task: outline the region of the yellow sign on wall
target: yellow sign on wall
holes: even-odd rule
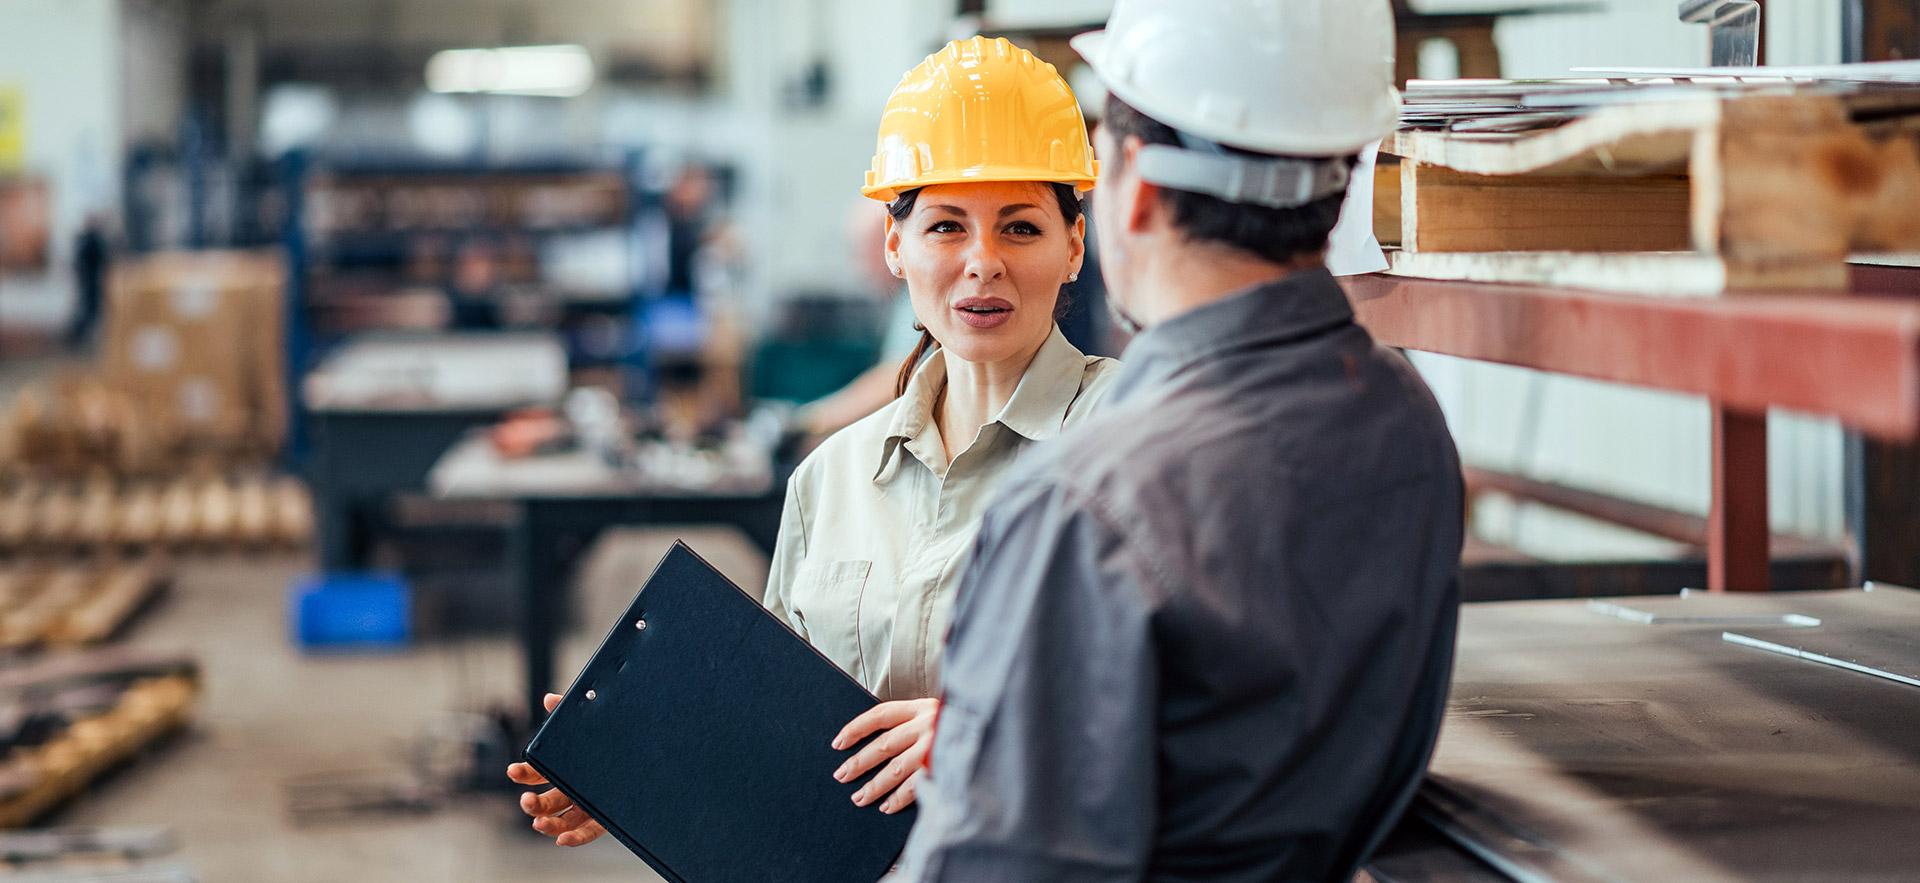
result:
[[[0,174],[18,172],[24,170],[26,134],[25,104],[26,98],[24,90],[17,86],[0,84]]]

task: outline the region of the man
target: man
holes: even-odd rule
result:
[[[1370,339],[1322,262],[1356,153],[1396,125],[1389,0],[1119,0],[1107,30],[1074,41],[1113,94],[1096,142],[1104,163],[1093,203],[1112,304],[1147,330],[1133,341],[1103,415],[1061,436],[1021,465],[986,518],[957,601],[943,677],[944,705],[902,877],[931,880],[1347,880],[1401,812],[1421,777],[1444,709],[1455,627],[1463,503],[1459,464],[1439,408],[1410,365]]]

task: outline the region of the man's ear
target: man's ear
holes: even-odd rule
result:
[[[1119,182],[1121,202],[1119,216],[1128,233],[1143,233],[1153,225],[1155,217],[1161,209],[1160,186],[1141,180],[1137,173],[1139,154],[1145,143],[1137,136],[1128,136],[1120,146],[1127,172]]]

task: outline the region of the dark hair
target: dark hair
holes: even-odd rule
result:
[[[921,334],[919,341],[898,372],[896,383],[896,398],[904,395],[914,370],[925,355],[939,343],[928,329],[916,322],[915,327]],[[1070,227],[1082,216],[1082,207],[1075,188],[1071,185],[1047,181],[1066,223]],[[886,207],[895,224],[904,223],[915,207],[921,188],[916,188],[901,193]],[[1056,303],[1055,320],[1061,318],[1072,304],[1064,289]]]
[[[1297,208],[1285,209],[1232,203],[1206,194],[1161,187],[1160,200],[1172,213],[1174,222],[1191,241],[1217,243],[1251,253],[1264,260],[1281,264],[1324,251],[1331,233],[1339,219],[1345,193],[1328,196]],[[1116,144],[1133,135],[1146,144],[1180,145],[1177,130],[1150,117],[1109,94],[1102,123]],[[1259,158],[1267,155],[1224,147],[1229,153]],[[1111,169],[1118,172],[1124,158],[1117,156],[1108,162]],[[1348,158],[1349,170],[1356,158]]]

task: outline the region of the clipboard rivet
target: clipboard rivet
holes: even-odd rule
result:
[[[649,625],[645,619],[640,619],[636,621],[634,628],[639,631],[645,631]]]
[[[590,689],[585,692],[584,696],[589,701],[597,700],[597,690]]]

